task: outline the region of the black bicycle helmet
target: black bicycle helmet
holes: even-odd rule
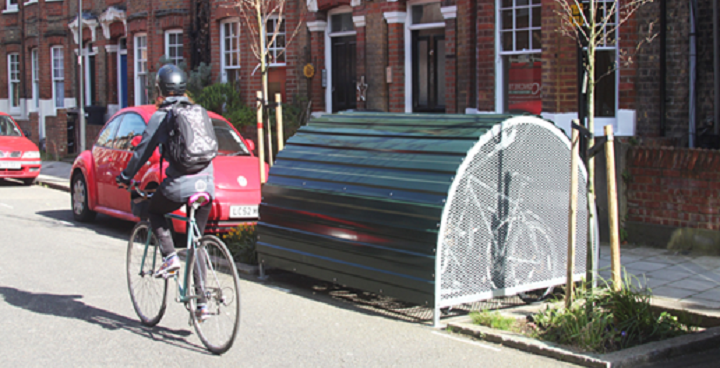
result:
[[[156,76],[156,87],[163,97],[174,96],[183,96],[186,90],[187,78],[185,72],[178,67],[172,64],[167,64],[159,69]]]

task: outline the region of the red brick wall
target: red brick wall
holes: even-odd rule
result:
[[[66,110],[62,109],[57,111],[57,116],[50,116],[46,117],[46,151],[52,155],[62,157],[67,154],[67,117]]]
[[[628,209],[628,221],[670,226],[720,230],[720,151],[696,149],[677,149],[670,147],[634,147],[629,150],[627,171],[629,175],[627,195]]]

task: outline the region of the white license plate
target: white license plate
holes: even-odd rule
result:
[[[0,169],[20,169],[21,167],[21,163],[16,161],[0,161]]]
[[[230,206],[230,218],[258,218],[258,206]]]

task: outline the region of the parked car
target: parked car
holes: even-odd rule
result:
[[[123,108],[105,124],[92,148],[81,153],[74,162],[70,178],[72,205],[74,218],[79,221],[92,221],[98,212],[130,221],[138,221],[138,212],[133,213],[131,202],[138,194],[131,195],[126,189],[119,189],[115,182],[115,177],[125,168],[133,153],[134,148],[139,142],[148,122],[157,108],[153,105]],[[245,140],[229,122],[220,115],[209,112],[219,144],[219,155],[213,160],[216,191],[216,195],[205,232],[224,232],[242,223],[257,221],[259,204],[261,200],[261,188],[259,174],[259,159],[252,154],[254,147],[253,141]],[[157,187],[161,181],[160,176],[160,154],[157,149],[134,178],[142,189],[151,189]],[[185,223],[173,219],[173,227],[176,234],[185,234]],[[163,161],[163,176],[168,163]],[[184,207],[175,213],[183,215]]]
[[[8,178],[19,179],[26,185],[32,184],[40,172],[41,166],[40,152],[37,146],[27,138],[25,133],[19,127],[12,117],[4,113],[0,112],[0,178]]]

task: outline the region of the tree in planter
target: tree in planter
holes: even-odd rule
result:
[[[643,6],[654,0],[554,0],[559,6],[554,10],[561,22],[560,33],[575,40],[583,53],[583,66],[584,70],[583,83],[583,89],[586,93],[587,128],[593,135],[595,131],[596,99],[596,88],[599,81],[617,71],[620,65],[626,66],[632,64],[632,57],[645,42],[650,42],[654,39],[653,28],[654,22],[649,23],[648,34],[637,44],[632,53],[619,48],[618,56],[606,70],[598,70],[597,65],[597,53],[599,48],[609,45],[615,45],[618,41],[618,30]],[[594,159],[589,156],[587,168],[588,174],[587,187],[588,223],[587,254],[588,280],[592,280],[593,246],[595,217],[592,210],[595,206]],[[596,141],[591,137],[588,142],[588,146],[592,147]]]

